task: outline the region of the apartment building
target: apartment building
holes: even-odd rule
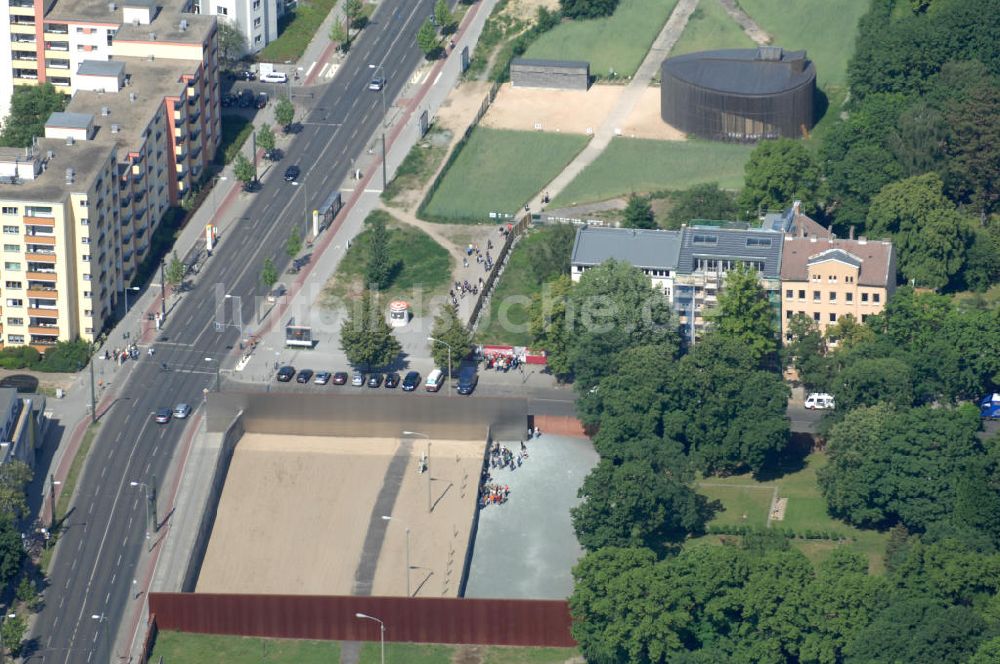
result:
[[[882,241],[807,237],[785,237],[781,271],[781,284],[782,334],[785,339],[789,338],[788,325],[794,315],[801,314],[811,317],[822,332],[835,323],[843,316],[852,315],[857,322],[865,322],[870,315],[880,313],[895,290],[896,278],[896,259],[892,242]]]
[[[278,21],[284,14],[286,10],[285,0],[194,0],[192,8],[195,13],[206,15],[213,15],[235,27],[244,37],[248,52],[256,53],[278,37]]]
[[[122,27],[112,49],[115,60],[80,62],[78,87],[65,112],[51,114],[43,135],[28,149],[0,149],[0,209],[4,258],[0,273],[0,338],[3,346],[29,344],[41,350],[61,340],[92,339],[111,321],[120,297],[149,251],[151,237],[169,208],[178,204],[213,158],[221,137],[215,19],[207,17],[180,18],[181,12],[149,7]]]
[[[649,277],[654,288],[661,291],[671,300],[673,296],[673,280],[676,275],[681,242],[681,231],[647,230],[592,226],[583,226],[577,232],[571,260],[571,279],[577,283],[585,271],[612,259],[627,262],[640,269]]]

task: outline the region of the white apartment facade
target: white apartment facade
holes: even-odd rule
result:
[[[278,37],[278,19],[285,13],[285,0],[194,0],[193,9],[198,14],[217,16],[220,21],[225,21],[237,28],[243,34],[249,53],[257,53]]]

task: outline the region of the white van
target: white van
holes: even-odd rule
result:
[[[811,393],[806,397],[804,404],[805,408],[810,409],[835,409],[835,401],[832,395],[825,393]]]
[[[439,369],[434,369],[427,377],[425,384],[425,390],[429,392],[438,392],[443,384],[445,379],[444,373]]]

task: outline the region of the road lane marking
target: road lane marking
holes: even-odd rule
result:
[[[323,77],[326,73],[329,67],[330,67],[330,63],[325,63],[320,71],[319,76],[319,77]],[[311,66],[310,69],[312,68]],[[307,75],[308,77],[308,72]]]
[[[317,63],[316,61],[313,61],[307,69],[304,76],[306,79],[315,67]]]

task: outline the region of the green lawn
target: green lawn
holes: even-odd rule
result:
[[[422,140],[413,146],[396,171],[395,175],[381,195],[382,199],[396,207],[405,206],[406,201],[396,201],[403,194],[411,194],[422,189],[434,175],[447,153],[452,133],[448,130],[432,126]]]
[[[323,21],[335,5],[337,0],[299,0],[297,6],[279,20],[279,37],[258,53],[257,58],[259,62],[281,63],[298,60],[301,56]]]
[[[339,642],[274,639],[213,635],[160,631],[150,662],[159,662],[163,657],[163,664],[204,664],[220,662],[229,664],[336,664],[340,657]],[[461,660],[470,664],[563,664],[578,654],[574,649],[478,646],[469,651],[480,654],[481,658]],[[389,664],[450,664],[456,660],[456,653],[463,647],[447,645],[399,643],[385,643],[385,661]],[[378,664],[380,660],[380,647],[378,642],[367,642],[361,647],[360,664]]]
[[[774,491],[770,485],[742,486],[718,486],[714,479],[698,483],[698,492],[712,499],[720,501],[726,509],[717,513],[711,523],[719,525],[744,525],[760,527],[766,527],[768,514]]]
[[[405,299],[412,302],[414,315],[421,315],[419,304],[423,298],[445,291],[451,275],[453,259],[444,248],[428,235],[419,229],[403,224],[383,211],[377,210],[370,215],[385,215],[389,234],[389,251],[391,260],[399,262],[400,268],[388,289],[382,293],[382,301],[386,303],[395,299]],[[335,308],[344,299],[352,298],[361,292],[369,245],[369,232],[365,229],[351,241],[351,245],[342,259],[335,274],[324,290],[324,304]],[[413,297],[419,291],[420,297]]]
[[[523,57],[533,58],[589,61],[591,74],[604,77],[613,69],[618,76],[626,77],[634,74],[676,4],[676,0],[622,0],[612,17],[588,20],[567,20],[537,39],[527,50]]]
[[[562,192],[555,197],[549,207],[553,208],[604,200],[634,192],[650,192],[662,190],[680,190],[703,182],[717,182],[724,188],[742,188],[745,164],[754,146],[695,140],[681,141],[664,141],[618,137]]]
[[[816,562],[838,546],[847,545],[865,555],[873,572],[884,571],[883,557],[888,536],[880,532],[855,528],[833,518],[827,513],[825,501],[820,492],[816,479],[816,471],[827,463],[826,455],[814,452],[808,456],[802,469],[785,475],[776,480],[763,483],[757,482],[749,475],[705,479],[709,484],[742,485],[758,485],[763,488],[778,487],[778,497],[789,499],[784,519],[772,525],[801,533],[808,530],[838,533],[850,539],[846,544],[817,540],[794,540],[794,545]],[[716,518],[715,523],[724,524],[742,523],[742,514],[748,514],[747,525],[754,525],[754,521],[766,526],[766,505],[762,523],[757,521],[764,491],[740,490],[726,491],[717,487],[700,492],[722,501],[726,511]],[[767,490],[767,505],[770,505],[770,491]]]
[[[452,223],[492,223],[488,216],[490,212],[515,213],[560,172],[587,143],[589,137],[566,134],[501,130],[478,127],[445,174],[440,186],[422,212],[425,218]]]
[[[216,154],[216,160],[222,159],[223,163],[228,164],[234,159],[253,132],[254,127],[250,120],[239,115],[231,114],[223,114],[221,120],[221,142]]]
[[[728,15],[717,0],[711,0],[701,3],[692,14],[680,38],[676,43],[670,53],[671,56],[700,51],[729,48],[752,48],[756,45],[743,31],[741,27]]]
[[[853,51],[858,21],[871,4],[869,0],[796,0],[792,3],[785,0],[739,0],[740,6],[760,25],[773,36],[773,44],[789,49],[806,49],[810,58],[816,64],[818,83],[822,85],[845,86],[847,63]]]

